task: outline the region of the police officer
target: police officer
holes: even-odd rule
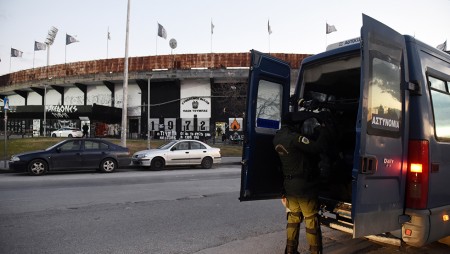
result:
[[[306,237],[311,253],[322,253],[322,244],[321,231],[318,216],[318,210],[319,206],[318,201],[319,180],[320,172],[318,166],[320,158],[319,154],[324,151],[328,138],[326,129],[321,126],[315,118],[308,118],[299,122],[293,120],[294,114],[301,114],[301,112],[289,113],[283,117],[281,129],[276,134],[273,141],[275,149],[279,155],[282,165],[282,169],[284,177],[285,201],[288,212],[287,217],[287,239],[285,253],[292,254],[298,253],[299,233],[300,225],[303,220],[305,221]]]

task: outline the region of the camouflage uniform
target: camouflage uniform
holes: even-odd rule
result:
[[[304,218],[305,222],[306,238],[310,247],[311,253],[322,253],[322,243],[320,226],[318,218],[318,203],[319,179],[320,173],[318,166],[320,156],[319,155],[325,148],[327,137],[327,132],[325,128],[320,127],[320,134],[316,141],[301,135],[299,130],[292,125],[283,124],[281,128],[275,136],[273,142],[275,149],[279,155],[281,161],[284,178],[284,185],[286,196],[286,206],[289,211],[287,215],[287,240],[285,253],[297,253],[300,225]]]

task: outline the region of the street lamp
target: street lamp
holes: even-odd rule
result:
[[[49,84],[44,84],[44,93],[43,98],[44,110],[43,127],[43,137],[46,137],[46,99],[47,85]],[[51,81],[52,77],[50,77],[49,76],[48,81]]]
[[[151,149],[150,137],[151,132],[150,125],[150,86],[152,75],[153,74],[147,74],[148,80],[148,89],[147,108],[148,113],[147,122],[147,127],[148,131],[147,135],[148,145],[148,149]]]

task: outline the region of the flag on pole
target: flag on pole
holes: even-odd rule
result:
[[[68,45],[72,43],[79,42],[76,38],[70,35],[66,34],[66,45]]]
[[[157,33],[159,37],[161,37],[165,39],[167,38],[167,33],[165,29],[162,25],[158,23],[158,33]]]
[[[34,51],[46,50],[46,46],[48,46],[44,43],[39,42],[35,41],[34,47]]]
[[[270,20],[268,20],[268,33],[269,35],[273,32],[272,31],[270,24]]]
[[[111,40],[110,32],[108,30],[107,35],[107,39],[110,40]]]
[[[327,34],[337,31],[337,30],[334,25],[329,25],[327,22],[326,24],[326,34]]]
[[[213,34],[214,27],[215,27],[211,19],[211,34]]]
[[[11,49],[11,57],[22,57],[23,53],[22,51],[12,48]]]
[[[447,40],[443,43],[438,45],[436,48],[440,50],[445,51],[447,50]]]

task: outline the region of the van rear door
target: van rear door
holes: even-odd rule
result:
[[[284,113],[288,112],[289,108],[290,80],[290,64],[265,54],[252,50],[251,53],[251,63],[248,88],[247,93],[247,103],[244,128],[243,158],[242,162],[241,181],[240,200],[243,201],[281,197],[283,186],[283,181],[279,158],[273,147],[272,141],[276,131],[280,128],[281,118]]]
[[[353,179],[352,188],[352,214],[354,225],[353,236],[358,237],[392,231],[400,228],[399,216],[403,214],[405,190],[406,166],[406,147],[408,135],[408,121],[405,107],[407,96],[403,85],[407,83],[407,61],[404,37],[385,25],[363,14],[363,26],[361,32],[362,43],[361,52],[362,59],[361,78],[361,98],[359,107],[356,130],[356,143],[354,167],[352,174]]]

